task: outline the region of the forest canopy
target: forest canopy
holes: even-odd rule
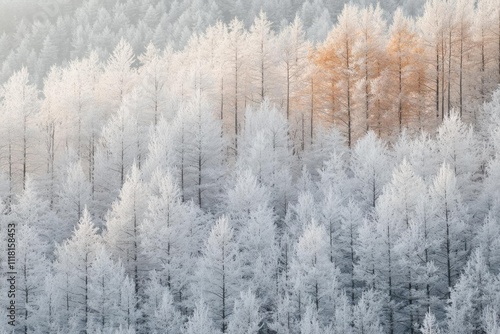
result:
[[[369,333],[497,333],[500,325],[500,0],[431,0],[419,7],[411,1],[399,8],[391,3],[358,5],[318,1],[226,2],[140,1],[65,1],[58,14],[43,22],[6,23],[0,42],[0,193],[1,273],[7,274],[7,226],[16,225],[17,307],[15,333]],[[0,304],[8,305],[7,283],[0,284]],[[13,329],[2,319],[0,333],[10,333]],[[0,308],[0,318],[7,319],[7,309]]]

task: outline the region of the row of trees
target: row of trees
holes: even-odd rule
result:
[[[308,42],[300,18],[275,33],[263,12],[257,17],[248,32],[242,22],[235,19],[228,25],[219,23],[200,35],[193,36],[185,49],[176,52],[169,48],[162,51],[150,44],[142,55],[136,57],[131,46],[122,39],[104,65],[95,52],[62,68],[53,67],[45,79],[42,93],[31,82],[26,68],[18,72],[3,85],[1,115],[4,127],[1,131],[6,140],[0,148],[3,168],[8,176],[11,192],[24,186],[27,172],[48,175],[47,187],[51,188],[51,199],[55,196],[54,180],[63,172],[58,165],[64,164],[61,153],[70,148],[83,162],[83,168],[92,184],[92,192],[96,191],[96,182],[107,191],[116,192],[116,183],[123,184],[126,172],[136,157],[139,165],[143,162],[147,147],[150,125],[159,123],[162,116],[170,122],[179,108],[200,93],[215,108],[227,139],[231,142],[231,154],[237,157],[241,144],[237,141],[246,125],[244,114],[248,107],[257,108],[265,100],[283,110],[288,122],[294,151],[300,152],[313,143],[318,124],[326,122],[335,124],[347,136],[349,148],[367,131],[372,130],[382,137],[395,138],[405,127],[414,133],[424,129],[431,132],[454,107],[465,120],[476,121],[479,105],[484,102],[500,79],[498,4],[492,0],[484,0],[475,5],[471,1],[445,2],[436,0],[427,4],[423,17],[413,20],[405,17],[400,10],[395,13],[392,24],[388,27],[379,7],[359,8],[351,5],[346,6],[326,41],[315,48]],[[99,181],[99,173],[108,168],[116,169],[119,181],[104,177]],[[449,26],[442,28],[441,12],[449,14]],[[109,122],[102,130],[98,124]],[[60,90],[67,92],[61,99]]]
[[[276,331],[280,333],[416,333],[419,329],[437,334],[439,326],[448,333],[498,332],[499,300],[500,203],[498,193],[498,147],[500,92],[484,109],[479,134],[461,121],[457,113],[445,118],[434,139],[423,133],[414,137],[403,133],[391,148],[371,130],[350,150],[343,135],[334,127],[319,133],[312,147],[299,158],[294,152],[285,113],[265,103],[257,110],[247,109],[239,154],[232,163],[216,108],[210,109],[202,95],[197,95],[169,121],[164,118],[155,126],[142,164],[134,142],[130,167],[114,168],[112,164],[105,174],[110,190],[92,191],[92,185],[82,167],[84,159],[70,161],[75,152],[68,152],[66,176],[51,204],[44,181],[25,178],[24,190],[12,200],[5,189],[2,230],[11,222],[17,223],[18,331],[27,333],[134,332],[183,333]],[[121,125],[136,118],[117,114],[109,124]],[[105,156],[96,155],[96,160],[125,156],[111,148]]]

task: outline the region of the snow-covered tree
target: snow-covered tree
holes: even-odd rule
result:
[[[56,270],[56,275],[59,276],[60,281],[65,283],[60,287],[63,291],[65,303],[61,307],[60,311],[67,317],[67,321],[66,326],[73,324],[75,330],[82,331],[86,331],[89,325],[91,310],[89,303],[90,286],[89,282],[91,278],[90,273],[91,267],[102,239],[97,234],[97,229],[92,222],[90,215],[87,210],[84,210],[82,217],[71,238],[56,248],[56,261],[54,265]]]
[[[240,274],[236,257],[238,249],[234,237],[234,232],[229,220],[226,216],[218,219],[209,236],[202,256],[199,262],[197,276],[198,277],[196,289],[199,291],[198,295],[202,297],[206,302],[209,309],[211,318],[219,329],[224,333],[227,331],[229,320],[232,314],[233,310],[234,301],[237,297],[237,290],[238,278]]]
[[[125,269],[126,273],[132,281],[134,289],[133,293],[138,294],[141,287],[140,266],[145,265],[141,260],[140,243],[140,227],[144,220],[147,212],[148,190],[142,179],[141,171],[134,165],[126,179],[122,189],[118,200],[114,202],[112,208],[107,217],[106,222],[106,231],[104,235],[104,241],[109,247],[110,252],[115,258],[121,260]]]

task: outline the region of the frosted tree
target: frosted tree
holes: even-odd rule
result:
[[[498,293],[498,283],[494,277],[489,271],[484,260],[480,252],[474,252],[471,257],[457,283],[452,290],[447,311],[447,325],[449,332],[458,333],[466,333],[479,332],[483,330],[481,320],[483,313],[487,308],[493,302],[492,298]]]
[[[484,329],[487,334],[498,334],[500,331],[500,327],[498,323],[498,319],[497,313],[493,308],[489,307],[484,311],[482,320]]]
[[[204,208],[211,206],[220,195],[220,190],[224,173],[223,157],[224,147],[224,141],[221,135],[221,124],[215,117],[207,100],[199,94],[179,112],[170,129],[171,135],[170,139],[158,141],[165,144],[164,148],[158,145],[154,149],[158,152],[162,152],[167,161],[158,154],[160,163],[169,167],[179,181],[183,202],[192,199],[199,207]]]
[[[91,197],[91,185],[84,173],[80,162],[76,162],[68,167],[66,179],[62,186],[59,196],[58,208],[62,219],[64,220],[65,233],[65,237],[69,236],[74,226],[78,222],[82,215],[85,207],[90,205]]]
[[[139,150],[137,145],[139,138],[137,119],[137,115],[127,106],[122,106],[110,119],[107,124],[103,127],[100,144],[96,156],[96,185],[98,185],[96,191],[99,195],[98,198],[105,203],[112,202],[123,185],[130,170],[134,162],[138,162]]]
[[[387,29],[385,20],[382,17],[382,10],[378,4],[376,8],[372,6],[360,9],[359,14],[360,19],[356,28],[352,33],[359,36],[355,41],[352,50],[355,61],[355,65],[359,73],[360,80],[354,87],[354,91],[353,98],[359,102],[359,110],[365,123],[364,128],[368,131],[372,128],[376,127],[380,112],[380,103],[377,103],[376,90],[377,78],[382,75],[386,62],[384,53],[384,49],[386,41],[384,36]]]
[[[124,281],[125,277],[125,272],[123,267],[120,262],[113,261],[108,251],[101,245],[96,252],[93,261],[89,270],[89,288],[88,303],[90,311],[89,331],[100,331],[104,332],[109,331],[117,327],[121,322],[124,315],[119,308],[121,290],[120,288]]]
[[[62,312],[67,318],[66,324],[75,326],[75,329],[86,331],[89,325],[90,316],[91,310],[89,304],[89,291],[90,269],[93,262],[100,243],[101,239],[97,234],[97,229],[92,222],[88,211],[84,210],[82,217],[71,238],[56,248],[56,261],[54,265],[56,270],[56,274],[63,283],[61,287],[63,291],[65,303]]]
[[[306,227],[295,248],[295,254],[291,266],[291,276],[293,277],[295,285],[292,292],[295,305],[292,306],[296,312],[296,316],[300,319],[308,303],[311,303],[311,305],[318,314],[321,323],[325,323],[328,317],[327,316],[334,308],[339,272],[331,263],[329,259],[327,234],[322,226],[318,225],[313,221]]]
[[[27,68],[23,68],[10,77],[10,78],[2,87],[1,118],[2,116],[4,126],[2,130],[5,140],[2,148],[3,154],[7,161],[8,176],[12,191],[25,188],[28,171],[33,168],[31,155],[36,154],[36,140],[37,130],[34,124],[39,102],[38,99],[38,92],[35,86],[30,83]]]
[[[261,208],[250,213],[245,221],[243,222],[244,226],[239,232],[236,238],[239,250],[236,258],[240,272],[241,278],[239,284],[240,289],[242,290],[248,287],[256,296],[260,301],[264,309],[270,307],[274,302],[275,290],[279,251],[277,241],[278,239],[275,224],[275,218],[271,210],[267,208]]]
[[[386,294],[389,304],[387,308],[388,326],[389,331],[397,330],[396,323],[407,320],[409,329],[413,327],[413,304],[416,287],[413,263],[405,265],[404,261],[415,255],[408,250],[407,254],[398,254],[395,249],[399,238],[409,229],[415,213],[419,198],[416,194],[425,193],[426,189],[424,183],[412,170],[408,163],[404,160],[402,164],[395,170],[391,182],[387,184],[382,195],[378,199],[375,211],[376,215],[374,220],[376,236],[372,239],[375,244],[375,261],[373,269],[375,274],[378,290]],[[396,311],[407,306],[397,305],[399,303],[405,303],[409,304],[404,316],[408,313],[409,319],[397,319]],[[415,237],[419,234],[413,233],[407,237]],[[397,262],[402,255],[404,260]],[[407,250],[400,250],[404,253]],[[365,271],[370,269],[365,267]]]
[[[228,43],[229,62],[228,63],[231,69],[230,74],[231,77],[229,83],[231,90],[230,96],[232,100],[231,104],[233,109],[234,119],[233,127],[234,129],[234,144],[235,154],[238,155],[238,139],[241,120],[241,110],[244,104],[242,104],[243,90],[243,79],[247,71],[248,61],[245,55],[245,51],[247,36],[242,22],[235,17],[229,24]]]
[[[457,180],[453,172],[448,165],[444,163],[436,176],[430,189],[430,200],[433,210],[432,231],[433,229],[432,240],[434,246],[432,250],[433,254],[433,258],[438,265],[439,275],[443,277],[441,290],[448,297],[447,290],[452,288],[458,277],[460,268],[465,264],[465,258],[470,247],[470,233],[464,222],[465,216],[460,194],[457,188]]]
[[[285,89],[286,93],[285,102],[287,120],[290,120],[293,115],[301,106],[301,94],[303,82],[303,77],[304,71],[307,66],[307,55],[309,46],[306,40],[302,22],[298,16],[296,16],[293,23],[284,27],[277,38],[279,42],[281,52],[280,59],[281,68],[283,68],[285,80]]]
[[[211,231],[198,266],[197,279],[197,286],[194,288],[198,290],[201,296],[206,302],[210,312],[210,316],[218,328],[224,333],[227,331],[229,320],[233,311],[234,300],[237,296],[237,278],[240,273],[235,259],[237,252],[237,245],[234,239],[234,232],[227,217],[220,217]]]
[[[251,91],[250,100],[260,103],[264,101],[265,98],[269,97],[270,84],[273,80],[273,75],[275,75],[272,71],[275,65],[276,58],[273,53],[273,49],[271,46],[274,42],[275,37],[273,32],[271,29],[271,23],[267,18],[266,14],[261,10],[259,14],[255,19],[248,36],[249,58],[251,65],[249,69],[251,79],[253,83],[251,86],[254,86],[258,89],[254,92]]]
[[[101,102],[108,106],[110,113],[118,110],[124,98],[132,89],[136,83],[137,78],[135,70],[132,67],[136,60],[132,48],[129,43],[122,38],[116,46],[105,67],[102,76],[99,81],[98,86],[102,88],[99,93],[98,97]]]
[[[246,292],[240,292],[240,297],[235,300],[233,313],[228,326],[228,333],[233,334],[245,334],[258,333],[261,327],[261,316],[259,312],[260,306],[259,301],[251,291],[247,290]]]
[[[196,305],[193,315],[189,319],[182,329],[182,334],[200,334],[202,333],[211,334],[222,333],[215,328],[214,324],[209,315],[209,310],[207,306],[203,301],[199,301]]]
[[[355,268],[358,262],[358,257],[357,250],[359,246],[359,228],[363,220],[363,216],[358,206],[353,200],[349,200],[346,205],[341,206],[339,214],[340,222],[340,226],[334,229],[330,228],[330,260],[336,263],[341,272],[340,279],[341,283],[346,287],[346,292],[350,298],[353,304],[355,300],[355,293],[356,285]]]
[[[60,116],[63,122],[61,128],[56,130],[63,132],[66,139],[66,145],[71,144],[78,155],[88,163],[89,171],[93,169],[92,162],[92,157],[96,139],[96,130],[91,127],[100,121],[100,106],[96,104],[96,85],[101,73],[99,67],[97,54],[91,53],[89,57],[84,59],[72,62],[67,69],[62,71],[61,85],[65,87],[70,87],[61,99],[60,103],[65,111]]]
[[[142,66],[139,71],[139,88],[146,101],[145,103],[147,107],[147,120],[142,119],[139,121],[146,123],[151,122],[155,125],[157,124],[160,118],[166,111],[168,104],[168,92],[167,94],[168,82],[167,71],[170,69],[169,66],[171,54],[168,50],[162,55],[155,45],[151,43],[147,45],[145,52],[138,58],[142,64]]]
[[[354,308],[352,318],[353,327],[352,334],[361,334],[365,333],[380,334],[384,332],[381,323],[380,315],[382,312],[382,307],[380,295],[379,295],[373,290],[366,290],[361,296]]]
[[[385,143],[371,130],[362,138],[357,142],[352,154],[352,168],[355,178],[354,191],[356,195],[361,201],[363,209],[375,208],[376,202],[382,192],[383,187],[390,177],[390,168],[392,161]]]
[[[60,92],[62,85],[62,69],[53,67],[46,77],[43,92],[45,97],[41,103],[38,117],[39,125],[43,128],[41,140],[43,143],[46,162],[46,193],[49,197],[52,205],[56,197],[57,188],[58,184],[57,180],[56,155],[59,153],[56,146],[63,121],[65,118],[62,112],[63,106],[63,102],[60,97]]]
[[[439,157],[442,161],[446,162],[456,175],[459,188],[462,193],[463,198],[466,203],[470,203],[475,198],[477,191],[476,186],[472,180],[476,175],[481,164],[481,158],[479,155],[479,143],[474,132],[472,127],[462,122],[457,113],[452,113],[448,118],[447,116],[439,128],[436,141]]]
[[[348,147],[353,146],[355,133],[353,120],[355,116],[354,111],[356,104],[354,98],[354,85],[357,73],[355,69],[355,62],[353,49],[355,42],[353,31],[357,31],[355,23],[358,15],[358,8],[350,4],[346,4],[338,18],[337,23],[334,28],[329,34],[319,53],[318,64],[339,79],[334,87],[336,99],[338,99],[340,103],[334,102],[332,107],[330,117],[334,124],[344,124]],[[338,112],[336,109],[338,103]]]
[[[33,320],[35,332],[40,332],[57,333],[60,329],[67,319],[63,319],[63,312],[59,312],[64,304],[63,296],[64,294],[62,290],[53,283],[61,284],[61,281],[57,279],[52,270],[48,270],[45,274],[43,281],[39,283],[42,285],[41,293],[36,300],[36,305],[33,310]]]
[[[288,208],[288,201],[291,196],[289,187],[291,182],[291,168],[293,160],[288,134],[288,125],[285,118],[273,107],[266,101],[256,110],[248,109],[246,113],[246,119],[245,128],[241,140],[241,144],[239,158],[236,165],[242,168],[249,168],[255,176],[259,182],[267,186],[273,196],[271,202],[276,211],[279,215],[284,216]]]
[[[424,322],[423,320],[422,326],[419,331],[423,334],[440,334],[442,333],[439,327],[436,319],[433,313],[430,312],[430,309],[425,315]]]
[[[152,318],[152,324],[155,326],[152,328],[153,333],[157,333],[174,334],[179,333],[179,329],[181,328],[182,320],[180,312],[175,309],[173,297],[168,289],[164,289],[160,297],[161,299],[159,304],[154,311]]]
[[[140,227],[145,218],[147,210],[148,190],[142,179],[141,171],[134,164],[126,180],[120,193],[119,199],[114,202],[110,211],[106,219],[106,231],[104,235],[104,241],[109,247],[111,254],[117,259],[121,259],[127,275],[130,277],[133,287],[134,292],[137,298],[140,290],[140,278],[139,268],[143,263],[140,259]]]
[[[177,299],[182,303],[189,282],[187,278],[194,268],[195,263],[191,256],[191,249],[197,241],[190,232],[195,226],[196,218],[191,213],[189,206],[181,202],[180,190],[170,174],[164,174],[158,173],[153,177],[152,182],[156,182],[157,192],[153,191],[149,199],[144,221],[140,227],[140,245],[141,251],[151,267],[156,270],[162,282]]]
[[[30,226],[37,229],[37,233],[48,245],[54,241],[58,242],[62,241],[65,236],[57,225],[61,223],[50,209],[49,202],[43,199],[38,192],[36,188],[36,183],[30,178],[28,178],[26,184],[26,188],[17,198],[17,203],[13,204],[11,213],[12,217],[16,222]],[[65,227],[63,223],[63,229]]]
[[[414,124],[420,126],[420,108],[423,108],[422,103],[418,104],[418,97],[423,91],[425,84],[425,69],[421,62],[423,54],[423,50],[420,39],[414,31],[412,22],[409,18],[405,17],[402,10],[398,9],[394,14],[393,18],[393,22],[390,28],[390,38],[387,46],[387,50],[389,61],[390,82],[393,83],[389,91],[395,101],[392,107],[398,120],[399,133],[405,127],[409,127]]]
[[[44,277],[48,274],[49,262],[46,257],[47,245],[38,235],[36,226],[23,225],[17,230],[16,261],[15,265],[18,273],[18,281],[16,286],[17,292],[16,308],[19,315],[18,327],[26,333],[30,332],[37,326],[36,319],[33,315],[39,305],[37,305],[37,301],[43,293],[44,287]]]
[[[318,317],[318,312],[316,308],[311,304],[306,306],[306,310],[300,322],[300,333],[307,334],[318,334],[322,333],[322,329],[319,322]]]
[[[498,223],[498,218],[490,212],[485,219],[482,225],[477,230],[475,237],[474,244],[477,245],[476,251],[481,253],[487,266],[492,273],[498,274],[500,270],[500,258],[499,254],[500,246],[500,227]]]
[[[245,221],[255,212],[270,208],[270,192],[264,184],[259,183],[257,179],[251,171],[247,169],[248,170],[237,170],[233,183],[227,191],[226,207],[224,211],[228,213],[234,223],[234,227],[237,232],[245,226]]]

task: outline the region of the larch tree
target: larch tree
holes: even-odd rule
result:
[[[125,278],[125,271],[120,261],[116,262],[111,259],[111,255],[104,246],[99,246],[95,253],[93,261],[89,270],[89,299],[88,303],[90,311],[89,327],[89,331],[100,331],[104,332],[114,329],[122,322],[123,314],[119,308],[121,290],[120,288]]]
[[[113,201],[124,184],[127,176],[134,163],[138,163],[140,152],[138,145],[139,137],[137,116],[134,111],[130,106],[122,106],[117,112],[113,114],[105,126],[103,127],[99,145],[96,154],[96,168],[95,172],[96,186],[96,197],[103,203],[107,204]]]
[[[145,52],[138,58],[142,65],[139,70],[139,89],[145,97],[145,105],[147,108],[146,114],[147,112],[148,118],[139,120],[144,124],[152,123],[156,125],[163,114],[164,115],[168,105],[168,94],[167,89],[169,84],[167,74],[170,69],[169,67],[171,60],[171,52],[167,49],[162,55],[154,44],[150,43],[146,48]]]
[[[277,214],[283,216],[287,212],[290,195],[290,186],[291,168],[293,164],[293,157],[290,143],[288,135],[288,124],[284,116],[280,114],[278,110],[266,101],[257,110],[249,109],[246,112],[246,121],[244,130],[241,138],[240,153],[237,165],[241,168],[249,168],[257,179],[258,182],[267,186],[272,195],[271,202]]]
[[[369,131],[376,124],[375,120],[379,118],[380,106],[375,97],[377,81],[384,71],[386,66],[385,51],[386,38],[384,36],[387,31],[387,24],[382,16],[382,10],[379,4],[375,7],[371,6],[366,8],[360,9],[359,14],[360,18],[356,32],[351,32],[352,34],[357,33],[357,37],[353,49],[355,64],[355,68],[359,75],[359,80],[354,87],[354,93],[353,98],[358,101],[358,107],[361,112],[358,117],[364,118],[365,131]]]
[[[494,277],[489,271],[482,255],[478,252],[474,252],[466,265],[464,270],[457,283],[451,291],[447,313],[447,326],[449,332],[458,333],[477,333],[484,332],[485,328],[482,328],[482,321],[483,312],[492,304],[494,295],[498,293],[500,285]]]
[[[476,177],[482,163],[479,148],[480,144],[472,126],[468,125],[462,121],[457,113],[453,113],[446,118],[438,129],[436,141],[438,159],[447,163],[453,171],[457,178],[459,188],[466,203],[471,203],[475,198],[478,191],[473,180]]]
[[[235,155],[238,155],[238,139],[241,120],[241,111],[247,105],[242,103],[243,92],[242,83],[245,73],[247,72],[248,60],[245,54],[245,50],[247,38],[247,34],[244,30],[243,23],[236,18],[229,23],[228,44],[229,61],[228,63],[231,69],[229,83],[231,86],[231,91],[230,96],[233,98],[231,104],[233,108],[234,124],[233,122],[234,132],[234,145]]]
[[[424,320],[420,329],[421,334],[440,334],[442,333],[435,317],[434,314],[429,311],[425,314],[425,316]]]
[[[141,283],[141,278],[142,272],[140,267],[146,265],[141,259],[140,244],[140,227],[146,216],[149,193],[146,185],[142,179],[142,175],[139,169],[134,164],[122,188],[118,199],[113,204],[111,209],[106,218],[106,230],[104,236],[104,240],[114,258],[121,260],[125,269],[126,273],[130,278],[133,289],[132,293],[136,299],[133,309],[137,311],[139,304],[139,294],[142,288]]]
[[[262,317],[259,311],[260,308],[259,301],[251,291],[248,290],[240,293],[239,298],[235,300],[233,313],[228,326],[228,333],[233,334],[257,334],[262,327],[261,323]]]
[[[325,43],[320,51],[318,60],[319,64],[329,70],[333,70],[333,75],[336,82],[332,88],[337,92],[332,96],[335,106],[332,111],[332,119],[333,123],[345,128],[345,132],[347,137],[347,144],[350,148],[354,143],[355,136],[354,121],[355,114],[354,85],[357,78],[357,73],[355,70],[355,62],[353,49],[356,37],[353,32],[357,31],[355,23],[359,10],[353,5],[345,5],[338,19],[337,23],[326,39]]]
[[[390,35],[387,47],[387,55],[389,59],[389,70],[393,86],[390,93],[395,102],[394,113],[397,117],[400,134],[404,127],[408,127],[416,121],[417,115],[419,109],[425,108],[425,105],[415,105],[417,99],[414,97],[422,92],[423,71],[420,65],[422,55],[419,46],[420,40],[414,31],[412,21],[405,16],[400,8],[394,13],[393,22],[389,30]]]
[[[469,85],[467,84],[470,66],[468,60],[471,57],[470,54],[473,48],[472,30],[474,10],[475,10],[475,2],[470,0],[460,0],[455,3],[454,20],[454,26],[457,43],[458,45],[454,54],[455,62],[458,63],[458,107],[460,117],[463,117],[466,102],[464,97],[468,94],[467,90]]]
[[[309,46],[306,40],[305,33],[303,29],[303,23],[297,15],[292,24],[285,26],[281,31],[278,37],[281,53],[280,58],[280,62],[285,74],[285,107],[287,119],[289,122],[293,112],[297,110],[301,107],[301,100],[300,95],[304,90],[300,87],[303,83],[303,72],[307,66],[308,58],[307,60]]]
[[[190,247],[197,241],[190,232],[195,224],[196,218],[191,213],[190,207],[181,201],[180,191],[172,176],[168,173],[158,173],[153,177],[151,183],[156,183],[157,191],[153,191],[148,201],[144,222],[140,226],[141,243],[140,245],[141,251],[152,269],[156,271],[161,282],[176,299],[181,304],[186,297],[189,281],[188,276],[193,272],[195,264],[190,252]]]
[[[48,273],[50,266],[46,254],[48,249],[47,245],[38,235],[36,227],[22,224],[17,232],[17,238],[16,268],[19,274],[16,287],[18,295],[16,306],[19,313],[19,320],[18,325],[23,333],[31,333],[37,326],[36,317],[33,317],[33,313],[37,311],[37,302],[44,290],[44,278]]]
[[[249,98],[252,102],[258,103],[262,103],[266,98],[271,99],[270,92],[272,82],[275,75],[272,71],[275,66],[275,62],[276,58],[273,53],[274,49],[270,46],[274,43],[275,36],[271,28],[271,24],[266,15],[262,10],[255,20],[249,32],[247,44],[250,49],[249,52],[250,70],[250,76],[253,84],[251,86],[255,87],[257,90],[250,93],[251,94]]]
[[[66,179],[62,185],[59,195],[58,208],[59,214],[64,221],[66,237],[69,237],[74,226],[80,219],[86,206],[90,206],[91,202],[91,185],[84,173],[80,162],[76,162],[68,167]]]
[[[61,310],[66,317],[68,326],[72,324],[80,331],[87,333],[89,324],[91,311],[89,303],[90,287],[90,269],[96,255],[98,248],[101,243],[101,238],[97,234],[97,229],[94,225],[91,220],[90,214],[85,209],[79,223],[75,229],[72,237],[56,248],[56,261],[54,265],[56,270],[56,274],[64,284],[61,286],[64,296],[64,305],[62,305]]]
[[[187,323],[183,326],[182,331],[183,334],[198,334],[200,333],[213,334],[222,333],[216,329],[214,323],[210,317],[209,313],[209,309],[207,305],[202,301],[196,303],[193,315],[188,319]]]
[[[133,88],[137,79],[136,71],[132,67],[136,61],[133,50],[129,43],[122,38],[117,45],[109,59],[100,78],[98,85],[101,89],[99,91],[98,96],[100,103],[106,105],[110,113],[114,112],[118,110],[124,98]]]
[[[168,143],[167,154],[173,157],[173,169],[180,181],[182,196],[184,201],[192,199],[199,207],[206,208],[212,205],[220,195],[220,191],[224,173],[224,154],[225,142],[221,135],[221,122],[215,117],[212,107],[204,97],[198,94],[177,116],[172,125],[173,139]]]
[[[351,167],[355,177],[354,192],[361,202],[363,210],[375,208],[377,200],[381,193],[386,182],[389,181],[392,161],[385,143],[371,130],[362,138],[357,142],[352,152],[352,156]]]
[[[3,149],[7,162],[7,172],[12,191],[20,188],[25,190],[27,174],[32,167],[33,155],[36,153],[35,148],[37,130],[34,123],[38,112],[38,91],[36,87],[29,82],[29,74],[27,68],[23,68],[12,76],[2,87],[2,112],[3,124],[8,125],[3,129],[5,141]]]
[[[54,242],[60,242],[64,239],[65,235],[60,232],[61,228],[57,226],[60,222],[57,218],[53,211],[50,210],[50,203],[43,198],[41,196],[37,190],[37,184],[29,177],[28,177],[25,190],[17,196],[17,202],[12,205],[10,213],[15,221],[35,228],[40,238],[48,244]],[[62,228],[64,231],[64,224]]]
[[[318,315],[320,323],[327,323],[329,314],[335,309],[339,271],[335,266],[332,267],[329,257],[328,246],[328,242],[324,228],[313,221],[306,226],[296,245],[294,257],[291,266],[291,274],[294,280],[294,286],[292,292],[294,305],[292,306],[297,318],[300,320],[306,310],[306,306],[310,303],[314,310]]]
[[[457,187],[457,179],[452,169],[445,163],[443,163],[430,188],[430,202],[432,206],[433,213],[432,226],[433,233],[431,238],[433,244],[431,260],[432,258],[438,267],[438,273],[443,279],[438,289],[443,296],[448,297],[449,291],[457,281],[460,269],[465,263],[465,258],[470,250],[470,235],[464,220],[466,218],[460,192]]]
[[[429,77],[434,79],[428,85],[433,87],[432,90],[436,94],[432,102],[435,106],[436,118],[444,119],[444,98],[445,94],[444,90],[445,70],[444,66],[445,62],[445,54],[446,50],[445,45],[445,26],[443,17],[447,15],[446,3],[442,0],[432,0],[425,3],[423,15],[419,19],[417,23],[420,31],[429,31],[429,34],[424,34],[425,51],[425,59],[428,66]]]
[[[199,263],[197,275],[198,279],[196,289],[203,300],[205,300],[209,309],[211,318],[223,334],[228,330],[228,323],[233,311],[234,301],[237,297],[237,278],[240,274],[236,259],[236,255],[238,250],[234,237],[234,231],[227,217],[222,217],[217,220],[216,225],[212,228]]]

